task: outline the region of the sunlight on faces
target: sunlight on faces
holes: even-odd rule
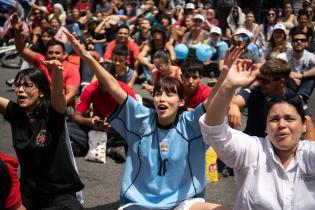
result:
[[[65,54],[61,45],[51,45],[53,46],[49,46],[47,50],[47,59],[50,60],[59,60],[61,62],[65,59],[67,55],[66,56],[66,52]]]
[[[117,40],[119,43],[123,43],[127,42],[129,34],[129,30],[125,28],[121,28],[117,33]]]
[[[177,114],[179,108],[184,106],[185,104],[183,92],[183,87],[181,83],[181,82],[174,78],[167,77],[163,77],[165,78],[160,79],[155,86],[153,93],[153,95],[154,105],[157,113],[158,119],[159,124],[165,126],[172,124],[175,121]]]
[[[292,37],[292,47],[294,51],[299,52],[303,51],[305,48],[307,43],[307,39],[305,35],[303,34],[297,34]]]
[[[181,78],[182,78],[182,80],[184,88],[186,94],[190,95],[194,93],[198,90],[198,86],[201,79],[201,76],[200,76],[198,71],[194,72],[192,72],[188,74],[183,74]]]
[[[161,59],[159,58],[155,58],[153,62],[154,62],[154,64],[159,72],[161,73],[161,75],[165,76],[169,76],[169,72],[170,74],[169,70],[170,66],[169,68],[169,63],[165,62]]]
[[[275,30],[272,35],[272,38],[275,39],[273,40],[277,42],[278,40],[278,42],[286,39],[286,37],[285,33],[281,30],[277,29],[279,30]]]
[[[24,108],[28,111],[33,111],[40,101],[40,98],[43,94],[38,88],[35,83],[34,83],[27,78],[19,78],[13,85],[17,98],[17,102],[20,107]]]
[[[266,95],[272,95],[279,92],[280,89],[283,88],[282,86],[284,82],[284,79],[276,78],[275,78],[271,76],[267,76],[260,74],[259,73],[256,77],[256,79],[259,83],[260,87],[262,93]]]
[[[291,150],[294,152],[298,144],[300,138],[302,134],[306,128],[302,121],[301,117],[294,106],[286,102],[282,102],[276,104],[272,106],[268,114],[267,118],[266,127],[266,131],[272,143],[275,148],[281,151],[287,151]]]

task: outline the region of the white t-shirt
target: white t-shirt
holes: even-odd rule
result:
[[[288,50],[287,52],[281,53],[276,57],[278,58],[287,61],[291,66],[293,72],[303,72],[307,71],[313,67],[315,66],[315,55],[306,50],[304,50],[303,55],[300,59],[297,59],[292,56],[293,50]]]

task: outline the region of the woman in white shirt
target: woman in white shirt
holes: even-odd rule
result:
[[[221,73],[219,80],[212,93],[213,96],[207,108],[207,113],[200,118],[200,122],[204,141],[211,144],[217,152],[220,159],[234,169],[235,176],[239,189],[234,209],[315,209],[315,201],[314,197],[315,187],[315,143],[310,141],[301,141],[300,138],[305,130],[305,118],[301,101],[298,97],[286,97],[274,96],[270,98],[270,105],[267,113],[266,122],[266,138],[260,138],[247,135],[240,131],[230,128],[227,122],[226,116],[231,100],[237,88],[241,86],[245,86],[254,80],[259,69],[256,65],[251,65],[250,61],[238,59],[242,51],[238,49],[226,56],[226,64],[225,69]],[[277,82],[272,80],[270,88],[272,88],[272,82]]]

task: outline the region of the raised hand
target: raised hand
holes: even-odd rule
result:
[[[11,27],[15,30],[17,30],[21,32],[23,31],[23,24],[21,20],[17,14],[15,13],[11,15]]]
[[[58,60],[42,60],[41,62],[49,69],[55,71],[62,71],[65,69],[62,66],[61,62]]]
[[[223,69],[221,70],[227,70],[231,67],[233,63],[243,55],[245,51],[242,47],[235,47],[233,48],[229,48],[227,52],[226,53],[224,61]]]
[[[250,84],[255,80],[256,76],[259,71],[259,66],[254,64],[252,64],[252,61],[247,59],[239,59],[234,62],[228,70],[227,77],[226,75],[225,82],[230,86],[236,87],[240,86],[244,87],[249,85]]]
[[[63,30],[63,31],[67,37],[73,49],[76,53],[77,54],[81,57],[88,55],[90,54],[85,50],[84,46],[80,44],[80,43],[72,34],[65,30]]]

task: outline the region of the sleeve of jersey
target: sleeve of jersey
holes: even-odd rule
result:
[[[191,139],[196,138],[201,136],[201,132],[199,124],[199,119],[206,111],[202,102],[197,107],[190,112],[187,111],[182,113],[180,120],[184,123],[181,125],[185,125],[180,128],[181,132],[187,139]]]
[[[67,72],[68,72],[65,79],[65,85],[68,86],[79,86],[80,84],[80,75],[78,66],[70,64],[66,67],[68,68]]]
[[[242,90],[237,94],[240,96],[244,99],[245,103],[247,104],[250,98],[251,93],[251,89],[247,88]]]
[[[211,126],[206,125],[204,122],[205,115],[203,115],[199,121],[204,141],[209,144],[214,148],[218,155],[221,160],[229,166],[237,170],[256,165],[259,155],[259,140],[257,137],[253,137],[243,133],[243,132],[233,129],[225,122],[221,125]]]
[[[113,42],[111,42],[107,45],[106,50],[104,56],[104,61],[110,61],[111,59],[114,46]]]
[[[129,145],[141,139],[147,130],[154,121],[154,117],[155,115],[152,110],[147,108],[139,103],[134,99],[130,96],[128,96],[125,102],[120,106],[118,106],[114,113],[110,117],[109,115],[108,121],[113,128],[126,140]]]
[[[43,63],[42,65],[41,60],[45,60],[45,56],[44,56],[39,53],[35,53],[35,59],[34,59],[32,64],[34,67],[39,69],[40,70],[42,69]]]
[[[10,191],[6,201],[5,209],[10,210],[15,210],[22,205],[21,199],[20,188],[20,184],[19,179],[17,174],[18,162],[15,158],[7,156],[3,156],[1,155],[0,157],[5,163],[9,171],[12,183]]]
[[[11,123],[14,122],[16,110],[15,108],[15,104],[11,101],[10,101],[7,106],[5,111],[4,118],[6,120]]]
[[[76,106],[75,110],[82,113],[86,112],[90,105],[91,101],[91,97],[92,93],[90,89],[90,86],[86,87],[85,89],[80,96],[79,101]]]

